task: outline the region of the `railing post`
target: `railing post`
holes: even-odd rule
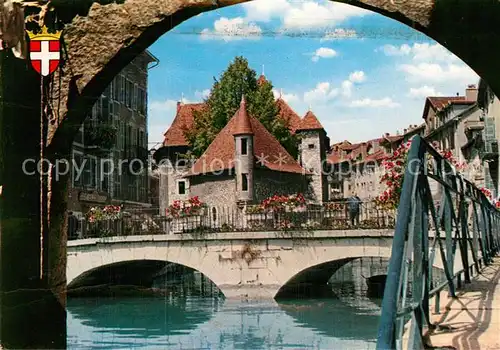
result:
[[[384,292],[382,304],[382,311],[377,340],[377,350],[395,349],[396,345],[396,336],[395,322],[397,314],[400,290],[401,271],[405,252],[406,233],[410,222],[412,194],[414,185],[421,165],[420,161],[423,157],[423,150],[420,136],[416,136],[412,142],[408,157],[408,164],[405,173],[399,205],[395,232],[393,241],[392,250],[388,271],[388,276]]]

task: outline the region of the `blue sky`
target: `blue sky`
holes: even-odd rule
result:
[[[201,14],[185,22],[163,36],[149,48],[161,63],[149,71],[149,145],[163,140],[163,134],[174,118],[176,102],[183,96],[185,102],[200,102],[213,84],[213,77],[219,77],[236,55],[243,55],[248,59],[251,67],[260,74],[263,68],[266,76],[273,84],[276,91],[302,116],[311,108],[321,121],[333,142],[348,140],[356,142],[378,137],[386,132],[395,133],[411,124],[421,124],[425,96],[432,96],[464,94],[467,84],[477,84],[479,77],[459,59],[431,39],[400,23],[377,14],[348,5],[326,1],[270,0],[256,0],[251,2]]]

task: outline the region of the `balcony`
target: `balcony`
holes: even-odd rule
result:
[[[116,137],[117,129],[112,126],[104,124],[105,125],[94,126],[85,128],[84,135],[85,148],[87,152],[99,156],[105,155],[110,152],[114,145]]]
[[[498,158],[499,156],[499,152],[498,141],[496,140],[486,140],[484,144],[483,159],[491,159]]]
[[[482,131],[484,128],[484,121],[476,120],[466,120],[464,124],[466,133],[467,132],[478,131]]]

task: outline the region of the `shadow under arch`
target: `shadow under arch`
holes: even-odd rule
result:
[[[333,286],[329,282],[339,281],[336,277],[338,271],[347,265],[352,264],[351,278],[361,277],[364,292],[363,296],[374,298],[382,298],[386,280],[389,263],[389,258],[378,256],[356,256],[347,258],[334,260],[311,266],[301,271],[288,280],[278,291],[275,296],[276,300],[303,298],[327,298],[338,297],[338,291],[334,291]],[[432,279],[434,286],[445,281],[445,277],[444,270],[432,265]],[[409,282],[413,279],[411,267],[412,265],[410,261],[408,274]],[[347,282],[354,282],[353,279]],[[354,266],[358,262],[358,266]]]
[[[209,284],[212,290],[217,294],[222,296],[223,294],[219,287],[209,278],[201,272],[187,266],[177,263],[167,261],[155,260],[127,260],[99,266],[86,271],[75,277],[67,286],[68,291],[73,291],[82,288],[105,285],[134,286],[146,288],[152,288],[154,282],[158,277],[162,276],[181,277],[185,275],[193,275],[197,272],[201,277],[200,281],[202,289],[205,283]]]
[[[56,11],[66,12],[67,23],[65,27],[64,40],[69,59],[66,61],[70,75],[63,77],[64,82],[60,99],[62,103],[61,116],[62,122],[50,138],[50,149],[56,153],[58,147],[69,147],[68,138],[72,140],[93,104],[118,73],[164,34],[183,22],[199,14],[229,6],[249,2],[254,0],[198,0],[176,0],[163,7],[157,0],[144,0],[132,2],[116,3],[104,6],[97,4],[84,11],[84,16],[72,16],[68,8],[56,7]],[[431,2],[413,1],[398,5],[392,2],[368,0],[330,0],[365,9],[393,19],[410,27],[437,41],[457,56],[488,81],[493,90],[500,94],[500,74],[496,68],[496,63],[500,57],[500,50],[496,50],[492,55],[482,55],[478,53],[479,48],[491,50],[491,43],[496,37],[496,24],[500,18],[500,3],[495,0],[484,0],[479,7],[477,3],[464,0],[454,0],[453,5],[445,6],[446,1],[438,1],[439,6]],[[78,81],[71,89],[70,81],[76,77]],[[88,44],[92,42],[92,52],[81,54],[88,51]],[[477,50],[470,50],[471,44]],[[448,14],[451,7],[453,15]]]
[[[275,296],[275,300],[303,297],[323,297],[332,296],[332,290],[328,287],[327,282],[336,271],[350,261],[360,258],[358,257],[352,257],[343,259],[335,260],[319,264],[306,268],[295,275],[284,284],[278,291]]]

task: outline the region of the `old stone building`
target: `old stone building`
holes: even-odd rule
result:
[[[240,108],[220,132],[201,157],[193,163],[181,157],[190,148],[184,137],[183,130],[193,125],[194,111],[205,107],[201,104],[178,104],[177,112],[171,127],[166,131],[163,147],[156,152],[155,159],[163,164],[160,167],[160,210],[162,211],[176,200],[185,200],[196,195],[209,206],[220,207],[230,207],[244,203],[257,203],[274,194],[283,194],[304,193],[310,202],[321,203],[328,199],[328,182],[324,169],[329,140],[323,127],[311,110],[301,119],[282,98],[275,100],[279,108],[279,117],[285,120],[291,132],[300,136],[299,159],[294,159],[256,118],[248,115],[245,99],[243,97]]]
[[[93,206],[101,206],[107,204],[123,205],[127,208],[149,206],[148,180],[147,121],[147,90],[148,70],[153,62],[159,63],[156,58],[147,51],[138,57],[117,75],[97,101],[73,143],[72,158],[73,165],[72,184],[69,195],[69,208],[78,216],[84,215]]]
[[[460,163],[467,163],[466,167],[461,170],[466,177],[481,187],[485,185],[485,175],[482,156],[481,155],[481,143],[484,127],[483,114],[477,102],[478,96],[478,90],[476,85],[469,85],[466,90],[464,96],[440,97],[429,97],[426,99],[423,117],[425,121],[426,128],[424,136],[426,140],[435,144],[442,150],[447,150],[451,151],[455,159]]]
[[[356,194],[363,200],[371,200],[378,196],[383,190],[380,184],[380,179],[383,173],[381,165],[383,159],[398,147],[404,137],[403,135],[391,135],[387,133],[380,138],[374,139],[359,143],[353,144],[346,140],[342,142],[333,145],[327,160],[331,167],[331,172],[329,178],[330,189],[329,194],[331,200],[344,199]]]
[[[500,171],[499,150],[498,146],[500,138],[500,101],[483,79],[479,81],[478,105],[482,112],[482,123],[484,127],[481,140],[481,156],[484,163],[485,183],[485,187],[491,190],[496,198],[500,198]]]

